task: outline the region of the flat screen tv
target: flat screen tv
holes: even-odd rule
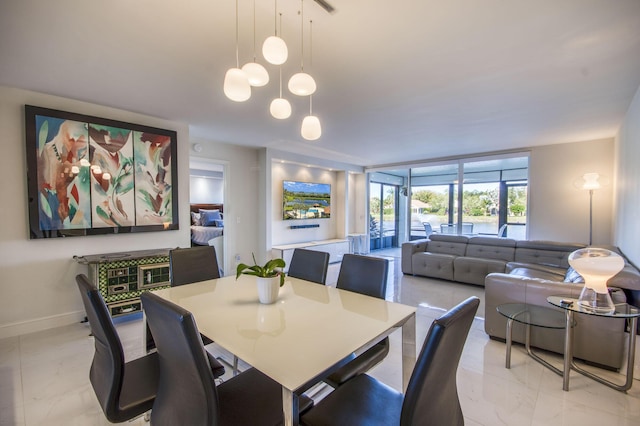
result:
[[[283,220],[310,219],[326,219],[330,218],[331,212],[331,184],[288,181],[283,181]]]

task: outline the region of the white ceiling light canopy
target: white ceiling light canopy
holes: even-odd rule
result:
[[[266,69],[260,64],[256,62],[256,33],[255,29],[256,25],[255,20],[255,13],[256,9],[255,0],[254,0],[253,5],[253,62],[246,63],[241,69],[246,73],[250,85],[256,87],[261,87],[266,85],[269,81],[269,75]]]
[[[285,63],[288,57],[288,49],[286,44],[282,38],[278,37],[277,28],[277,7],[277,0],[274,3],[275,7],[274,26],[274,36],[270,36],[264,41],[262,51],[264,57],[270,64],[279,65]]]
[[[304,33],[303,29],[304,25],[304,13],[303,4],[304,0],[301,0],[301,72],[293,75],[288,82],[288,87],[291,92],[292,93],[299,96],[307,96],[311,95],[315,92],[317,87],[315,81],[312,76],[304,72]]]
[[[238,0],[236,0],[236,68],[231,68],[226,72],[223,87],[225,95],[230,99],[237,102],[242,102],[248,100],[251,95],[251,87],[247,75],[243,70],[239,68],[238,47]]]

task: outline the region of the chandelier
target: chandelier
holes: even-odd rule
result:
[[[252,87],[264,87],[270,82],[269,71],[256,60],[256,5],[254,0],[253,7],[253,59],[240,68],[239,63],[239,23],[238,0],[236,0],[235,11],[235,22],[236,62],[235,67],[228,69],[225,75],[223,87],[225,95],[232,101],[241,102],[248,100],[251,96]],[[262,46],[262,55],[267,63],[278,67],[278,79],[279,89],[278,96],[270,102],[269,109],[271,116],[279,120],[289,119],[293,111],[290,102],[282,96],[282,66],[288,59],[288,48],[282,37],[282,13],[280,13],[280,28],[278,28],[278,9],[277,0],[274,0],[274,34],[266,38]],[[317,140],[321,135],[321,127],[319,118],[313,114],[312,94],[316,92],[317,87],[314,78],[305,71],[304,66],[304,0],[300,0],[300,7],[301,31],[300,36],[301,44],[300,70],[289,78],[287,87],[291,93],[297,96],[309,96],[309,114],[303,118],[300,133],[305,140]],[[309,42],[310,61],[311,63],[312,27],[312,21],[310,21]]]

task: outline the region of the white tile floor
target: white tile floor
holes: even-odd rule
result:
[[[465,347],[457,375],[460,398],[467,425],[640,425],[640,381],[636,380],[632,389],[626,394],[611,389],[575,373],[571,375],[571,391],[562,392],[562,379],[526,356],[521,346],[515,347],[512,356],[512,369],[504,369],[505,348],[503,343],[490,340],[484,332],[483,320],[484,308],[482,303]],[[0,340],[0,425],[109,425],[102,413],[88,380],[88,373],[93,353],[93,343],[87,324],[76,324],[56,329]],[[474,295],[484,299],[482,287],[402,275],[398,268],[398,250],[384,253],[393,260],[387,299],[417,306],[417,340],[421,344],[433,319],[465,298]],[[372,370],[371,374],[397,388],[401,387],[400,365],[400,332],[391,335],[391,352],[384,362]],[[142,324],[140,318],[116,324],[129,360],[142,355]],[[141,418],[129,423],[136,425],[146,424]],[[561,357],[555,356],[555,364],[561,366]]]

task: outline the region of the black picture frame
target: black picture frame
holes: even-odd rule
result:
[[[30,239],[179,230],[177,154],[177,132],[148,126],[35,106],[25,104],[26,154]]]

